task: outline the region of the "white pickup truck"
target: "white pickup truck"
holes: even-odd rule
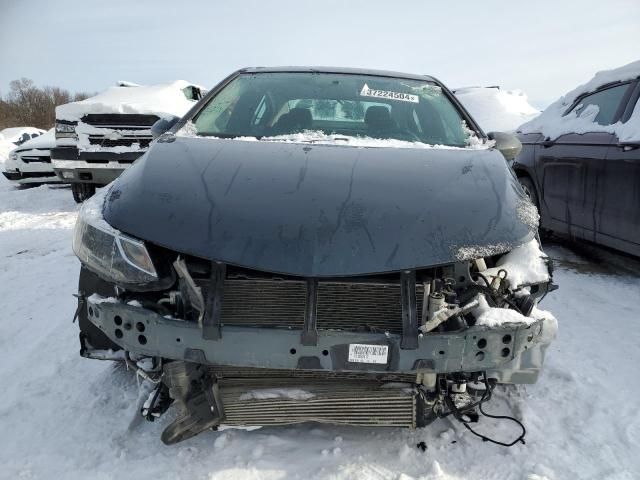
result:
[[[91,98],[56,107],[56,145],[51,154],[53,167],[60,180],[71,183],[74,199],[79,203],[94,194],[96,187],[108,184],[147,150],[152,139],[151,126],[162,117],[181,117],[191,109],[203,95],[203,88],[180,79],[171,83],[143,86],[122,82]]]

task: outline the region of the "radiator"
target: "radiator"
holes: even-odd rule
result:
[[[317,329],[322,330],[377,331],[395,333],[402,333],[402,312],[400,286],[398,283],[319,281],[318,285],[317,298]],[[299,329],[303,329],[307,292],[306,282],[297,280],[263,279],[237,279],[229,278],[225,280],[222,310],[222,324],[229,325],[254,326]],[[421,312],[422,306],[423,286],[419,283],[416,288],[417,311]]]

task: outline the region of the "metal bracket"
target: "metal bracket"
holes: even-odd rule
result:
[[[186,290],[186,294],[191,305],[199,313],[198,322],[200,326],[202,326],[205,307],[205,303],[203,297],[201,289],[196,284],[190,274],[188,268],[184,259],[179,257],[173,264],[175,270],[179,277],[185,282]]]
[[[415,271],[405,271],[401,273],[401,291],[402,313],[402,334],[400,347],[403,349],[418,349],[418,330],[419,326],[416,308],[416,301],[415,284],[416,280]]]
[[[307,346],[316,346],[318,342],[317,321],[317,297],[318,283],[316,279],[307,279],[307,292],[304,323],[303,331],[301,335],[301,344]]]
[[[218,385],[207,373],[205,368],[200,365],[188,362],[172,362],[165,365],[163,379],[169,391],[169,396],[181,405],[182,414],[163,430],[161,438],[165,444],[170,445],[192,437],[209,428],[216,427],[225,418],[224,409]]]
[[[210,340],[217,340],[221,338],[221,325],[220,320],[222,312],[222,308],[224,287],[224,282],[226,274],[226,265],[222,263],[212,262],[211,266],[210,285],[209,293],[206,299],[205,312],[202,325],[203,331],[203,338]]]

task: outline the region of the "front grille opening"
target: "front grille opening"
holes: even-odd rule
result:
[[[306,282],[300,281],[273,280],[263,279],[239,279],[227,278],[224,285],[224,292],[222,306],[222,325],[260,326],[265,327],[303,329],[304,319],[307,291]]]
[[[90,136],[89,141],[91,145],[97,145],[110,148],[115,147],[121,146],[130,147],[134,144],[138,144],[140,148],[148,148],[152,139],[149,137],[127,138],[121,138],[116,140],[108,139],[102,136]]]
[[[365,278],[318,280],[316,311],[318,330],[331,330],[402,333],[402,313],[400,279],[399,273]],[[293,277],[278,276],[229,267],[224,286],[221,321],[222,325],[253,326],[267,328],[282,328],[299,330],[303,329],[307,297],[307,280]],[[421,283],[416,283],[416,304],[418,315],[422,309],[424,287]],[[193,266],[193,270],[198,270],[200,275],[205,274],[206,269]],[[200,279],[199,283],[206,292],[206,283]]]
[[[142,114],[87,114],[82,119],[83,122],[90,125],[106,127],[114,126],[127,127],[149,128],[160,118],[156,115]]]

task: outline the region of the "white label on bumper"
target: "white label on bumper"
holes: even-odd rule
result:
[[[348,362],[363,363],[386,364],[388,355],[388,345],[349,344],[349,349]]]

